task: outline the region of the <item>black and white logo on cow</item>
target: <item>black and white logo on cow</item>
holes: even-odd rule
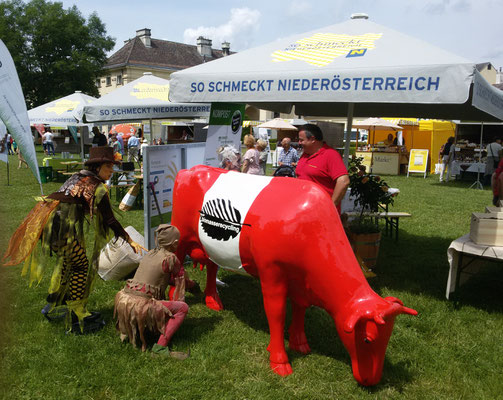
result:
[[[237,236],[241,230],[241,214],[238,209],[232,206],[231,201],[219,198],[217,198],[206,202],[202,207],[200,220],[203,231],[212,239],[227,241]]]

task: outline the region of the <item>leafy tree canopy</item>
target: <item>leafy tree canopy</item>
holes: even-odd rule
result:
[[[20,0],[0,1],[0,36],[9,50],[14,60],[28,107],[32,108],[79,90],[90,95],[98,96],[98,90],[95,84],[106,62],[106,53],[114,48],[115,39],[107,35],[105,27],[96,13],[92,13],[86,21],[76,6],[64,10],[62,3],[43,0],[32,0],[26,4]]]

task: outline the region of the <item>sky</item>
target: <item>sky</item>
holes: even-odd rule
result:
[[[75,4],[85,18],[95,11],[106,26],[107,34],[116,39],[116,46],[110,55],[122,47],[125,40],[134,37],[137,29],[150,28],[152,38],[195,44],[197,37],[203,36],[213,41],[213,48],[220,49],[222,41],[230,42],[231,51],[241,51],[268,43],[274,40],[309,31],[345,21],[354,13],[367,13],[371,21],[422,40],[477,63],[490,62],[497,68],[503,67],[503,0],[317,0],[257,0],[250,2],[235,0],[176,1],[166,0],[84,0],[62,0],[65,9]],[[401,49],[397,49],[398,57]]]

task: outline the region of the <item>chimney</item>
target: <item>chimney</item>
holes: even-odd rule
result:
[[[147,47],[150,48],[151,46],[151,30],[147,28],[145,28],[136,31],[136,37],[139,37],[142,42],[146,48]]]
[[[354,13],[352,14],[351,15],[351,19],[369,19],[369,18],[368,14],[364,13]]]
[[[197,49],[200,55],[204,58],[208,57],[212,59],[212,50],[211,48],[212,44],[212,40],[205,38],[201,36],[197,38]]]
[[[224,56],[228,56],[230,53],[230,43],[228,42],[223,42],[222,45],[222,52]]]

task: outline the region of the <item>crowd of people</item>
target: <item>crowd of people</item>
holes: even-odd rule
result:
[[[277,171],[286,169],[291,171],[280,176],[297,176],[297,178],[317,182],[331,197],[340,212],[340,203],[349,186],[349,178],[347,170],[339,153],[324,142],[322,130],[315,124],[307,124],[298,129],[299,144],[302,149],[301,155],[291,145],[291,139],[287,137],[283,138],[280,143],[281,147],[278,158],[279,167]],[[247,149],[241,158],[241,152],[232,145],[222,146],[217,151],[220,162],[220,167],[227,170],[239,171],[248,174],[265,175],[268,152],[268,143],[263,139],[256,140],[252,135],[244,135],[243,142]]]
[[[498,207],[503,199],[503,151],[502,140],[496,136],[486,147],[486,154],[487,154],[484,171],[484,176],[483,180],[486,185],[490,184],[493,192],[493,204]],[[455,158],[455,138],[452,136],[448,138],[446,143],[441,146],[438,157],[440,165],[440,183],[449,182],[449,178],[452,174],[452,165]]]
[[[184,300],[184,288],[195,284],[187,276],[175,254],[180,234],[174,226],[160,225],[156,233],[156,247],[148,252],[131,238],[114,216],[110,204],[108,192],[103,185],[113,172],[113,166],[119,163],[118,154],[122,157],[127,147],[128,160],[137,160],[142,146],[139,136],[133,133],[125,143],[120,135],[113,133],[108,138],[96,128],[93,128],[95,147],[90,149],[90,159],[85,162],[85,169],[71,176],[57,191],[38,203],[25,219],[12,237],[3,261],[7,265],[15,265],[30,259],[36,263],[42,256],[54,256],[59,260],[53,269],[46,306],[41,311],[50,321],[59,317],[55,310],[62,306],[66,307],[71,329],[75,333],[93,332],[103,327],[104,321],[101,314],[87,310],[88,299],[96,273],[98,253],[112,236],[123,239],[136,252],[146,252],[135,275],[115,297],[117,327],[123,340],[127,338],[134,344],[140,338],[143,351],[146,347],[143,331],[148,326],[157,333],[159,338],[152,351],[162,355],[173,355],[168,346],[171,338],[183,321],[189,309]],[[290,138],[282,138],[278,161],[279,167],[292,169],[298,179],[316,182],[330,197],[340,213],[340,204],[349,186],[348,172],[339,153],[325,143],[321,129],[315,124],[306,124],[299,128],[298,143],[302,150],[301,154],[292,146]],[[224,146],[218,149],[221,168],[248,174],[265,175],[269,144],[262,138],[256,141],[252,135],[245,135],[243,143],[246,147],[244,154],[233,146]],[[493,193],[495,206],[503,197],[503,157],[500,139],[488,151],[491,155]],[[450,137],[439,153],[443,164],[440,179],[448,181],[448,175],[454,152],[454,138]],[[89,260],[86,254],[83,227],[86,214],[91,215],[95,231],[95,243]],[[44,142],[49,153],[52,136],[47,129]],[[32,280],[40,280],[41,271],[32,268]],[[166,300],[166,292],[169,284],[174,290]],[[40,236],[42,244],[41,251],[35,249]],[[39,233],[34,236],[27,231]]]

